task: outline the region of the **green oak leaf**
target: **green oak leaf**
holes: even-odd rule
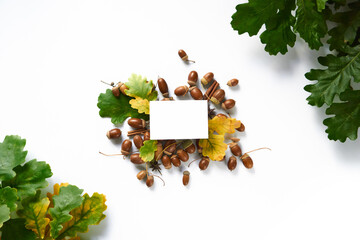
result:
[[[137,110],[132,108],[129,102],[132,98],[128,96],[121,94],[118,98],[114,96],[111,90],[107,89],[105,93],[101,93],[98,98],[98,103],[97,105],[100,110],[98,114],[102,117],[110,117],[113,124],[118,124],[122,123],[129,117],[139,118],[147,120],[149,119],[148,115],[144,114],[140,114]]]
[[[18,136],[13,135],[9,136],[6,136],[4,140],[0,145],[0,182],[3,181],[12,179],[16,174],[14,170],[13,172],[13,168],[25,162],[25,158],[27,154],[27,151],[23,151],[24,147],[25,147],[26,141],[25,139],[22,139]]]
[[[333,102],[335,95],[340,94],[346,90],[350,88],[351,79],[354,79],[355,82],[360,82],[360,46],[352,48],[348,47],[345,51],[348,55],[340,57],[335,56],[330,54],[325,57],[318,58],[320,64],[329,68],[323,70],[317,69],[313,69],[309,72],[305,74],[306,78],[310,80],[317,80],[317,83],[310,85],[305,86],[305,90],[311,93],[311,94],[307,99],[310,105],[314,105],[321,107],[325,103],[330,106]]]
[[[354,141],[357,137],[357,133],[360,126],[360,90],[355,91],[353,90],[347,90],[340,95],[341,103],[333,103],[326,111],[326,115],[336,115],[332,117],[325,119],[323,123],[328,127],[326,131],[328,134],[328,138],[332,140],[339,140],[343,142],[348,138]]]
[[[65,223],[62,231],[58,238],[59,239],[63,239],[66,237],[76,237],[77,233],[83,233],[88,232],[89,228],[88,229],[89,225],[96,225],[100,223],[105,217],[103,213],[107,207],[105,204],[106,199],[104,195],[98,193],[94,193],[91,197],[87,194],[84,195],[84,200],[81,206],[71,211],[70,213],[73,217],[69,222]]]
[[[53,175],[49,165],[44,162],[36,161],[35,159],[26,163],[22,166],[17,166],[14,170],[16,173],[16,177],[10,181],[6,181],[2,184],[5,186],[10,186],[17,189],[19,197],[22,199],[29,196],[33,196],[36,194],[36,190],[47,187],[49,183],[45,180]]]
[[[25,227],[30,230],[31,230],[37,235],[39,239],[43,239],[45,234],[46,228],[51,220],[47,217],[46,217],[50,203],[50,200],[46,197],[40,199],[40,191],[37,191],[37,194],[34,196],[26,198],[22,202],[23,209],[17,211],[19,216],[25,219]]]
[[[19,218],[17,219],[12,219],[6,222],[1,229],[2,234],[1,236],[1,240],[33,240],[37,239],[35,233],[25,228],[25,219]]]
[[[338,12],[330,17],[330,21],[337,23],[338,25],[330,30],[329,33],[330,37],[328,41],[327,41],[330,45],[330,50],[335,50],[342,51],[345,46],[350,45],[354,42],[355,38],[356,38],[357,30],[360,26],[360,2],[356,2],[349,5],[350,11]]]
[[[67,185],[69,186],[64,186],[60,188],[59,195],[54,195],[52,198],[54,204],[54,208],[50,208],[50,216],[52,217],[52,221],[50,223],[51,228],[50,233],[51,237],[57,238],[60,232],[63,228],[63,224],[69,221],[73,218],[69,213],[74,209],[82,205],[83,199],[82,195],[83,190],[73,185]]]
[[[267,22],[269,18],[276,14],[276,12],[284,7],[284,2],[281,0],[270,0],[266,1],[260,0],[249,0],[249,3],[240,4],[236,6],[236,12],[232,16],[231,26],[234,30],[238,31],[238,34],[242,34],[248,31],[249,37],[257,34],[262,26]]]
[[[275,14],[271,17],[269,19],[266,23],[266,30],[260,35],[261,43],[266,44],[265,51],[269,52],[270,55],[275,55],[279,53],[284,54],[288,51],[287,46],[293,47],[296,40],[296,36],[293,32],[291,28],[295,22],[295,18],[290,12],[295,9],[295,4],[290,2],[284,10],[280,10]]]
[[[316,0],[317,5],[317,9],[320,13],[324,8],[325,10],[325,3],[329,0]]]
[[[302,38],[306,41],[311,49],[319,49],[323,45],[320,38],[324,37],[327,32],[327,27],[325,19],[322,14],[316,10],[314,0],[298,0],[297,3],[298,9],[297,7],[295,18],[296,16],[296,21],[294,27],[294,31],[299,33]]]
[[[0,228],[3,224],[3,223],[9,220],[11,212],[15,211],[17,207],[17,205],[16,203],[18,198],[16,189],[8,187],[5,187],[0,189]]]
[[[157,141],[155,140],[145,140],[143,146],[139,149],[141,159],[145,162],[149,162],[153,160],[154,158],[155,151],[157,150]]]
[[[156,100],[157,96],[157,91],[152,91],[154,85],[153,84],[152,80],[148,81],[140,75],[132,74],[131,76],[125,84],[128,87],[125,91],[126,94],[131,97],[141,97],[139,98],[150,100],[148,101]]]

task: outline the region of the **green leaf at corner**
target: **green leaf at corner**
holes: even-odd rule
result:
[[[343,142],[348,138],[354,141],[357,137],[358,130],[360,126],[360,90],[355,91],[353,90],[348,90],[341,94],[339,99],[344,102],[338,103],[333,103],[326,111],[326,115],[335,115],[331,117],[324,120],[324,124],[328,127],[326,131],[328,134],[328,138],[332,140],[339,140]]]
[[[153,87],[153,83],[150,79],[148,82],[146,78],[144,78],[143,79],[141,75],[132,74],[131,76],[125,84],[128,88],[126,91],[125,89],[125,91],[128,96],[135,97],[139,97],[143,99],[146,99],[150,101],[155,100],[157,97],[157,93],[156,91],[152,91]]]
[[[25,219],[19,218],[17,219],[12,219],[6,222],[1,229],[2,234],[1,236],[1,240],[35,240],[36,238],[36,234],[31,231],[26,229],[25,226]]]
[[[50,233],[53,238],[57,238],[60,232],[63,228],[63,224],[72,219],[72,217],[69,213],[74,209],[78,207],[82,204],[83,200],[82,194],[83,190],[73,185],[67,185],[69,186],[64,186],[60,188],[59,195],[55,195],[52,199],[53,199],[54,207],[50,209],[50,216],[52,217],[52,221],[50,223],[51,228]]]
[[[0,182],[2,181],[9,180],[14,177],[15,177],[16,173],[12,169],[25,162],[25,158],[27,154],[27,151],[23,151],[24,147],[25,147],[26,141],[25,139],[22,139],[18,136],[12,135],[10,136],[6,136],[4,140],[0,145]]]
[[[319,57],[319,63],[329,68],[324,70],[318,69],[313,69],[309,72],[304,75],[310,80],[317,80],[317,83],[310,85],[305,86],[305,90],[311,93],[311,94],[307,99],[310,105],[314,105],[320,107],[325,103],[330,106],[333,102],[335,95],[340,94],[350,88],[351,79],[354,79],[355,82],[360,82],[360,47],[351,48],[350,47],[345,50],[348,55],[340,57],[335,56],[330,54],[325,57]]]
[[[53,175],[49,165],[44,162],[41,162],[34,159],[21,166],[16,167],[14,170],[16,173],[16,177],[10,181],[7,181],[2,184],[5,186],[10,186],[17,189],[19,197],[22,199],[29,196],[33,196],[36,194],[36,190],[47,187],[49,183],[45,180]]]
[[[145,162],[149,162],[153,160],[154,158],[154,154],[157,149],[157,141],[155,140],[146,140],[143,145],[140,149],[140,155],[141,159]]]
[[[89,228],[88,229],[89,225],[96,225],[100,223],[105,217],[103,213],[107,207],[105,203],[106,199],[104,195],[98,193],[94,193],[91,197],[87,194],[84,194],[84,200],[81,206],[71,211],[70,214],[74,217],[69,222],[65,223],[62,231],[58,238],[59,239],[63,239],[66,237],[75,237],[79,233],[83,233],[88,232]]]
[[[301,38],[303,38],[308,44],[310,48],[318,50],[322,45],[321,38],[323,38],[327,32],[327,25],[325,19],[321,13],[317,11],[314,0],[298,0],[297,5],[298,7],[296,11],[296,20],[294,28],[294,31],[299,33]]]
[[[324,8],[325,10],[325,3],[329,0],[316,0],[317,8],[317,9],[320,13]]]
[[[107,89],[105,93],[101,93],[98,98],[98,103],[97,105],[100,110],[99,113],[101,117],[110,117],[113,124],[118,124],[122,123],[129,117],[139,118],[143,119],[148,120],[148,115],[144,114],[140,114],[137,110],[132,108],[129,102],[132,98],[128,96],[121,94],[118,98],[114,96],[111,90]]]

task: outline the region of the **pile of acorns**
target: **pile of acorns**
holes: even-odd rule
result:
[[[121,147],[121,154],[125,156],[130,155],[130,161],[135,164],[145,164],[144,169],[137,174],[137,178],[141,180],[146,178],[146,186],[151,187],[154,182],[154,176],[160,177],[148,172],[151,167],[153,171],[157,171],[161,174],[160,160],[165,169],[170,169],[173,167],[180,167],[182,163],[189,161],[189,154],[194,154],[197,150],[200,158],[193,161],[199,160],[199,168],[204,171],[209,167],[210,159],[206,156],[202,156],[202,149],[199,145],[199,139],[195,140],[195,145],[192,140],[181,140],[183,141],[170,140],[158,141],[154,159],[150,162],[145,163],[141,158],[138,152],[131,153],[132,147],[132,141],[138,150],[141,148],[146,140],[150,140],[150,130],[147,123],[144,119],[134,118],[130,118],[127,122],[134,130],[128,132],[127,136],[133,136],[133,141],[129,139],[123,140]],[[212,72],[206,73],[201,79],[201,83],[203,87],[209,86],[204,94],[196,85],[198,81],[198,73],[195,71],[191,71],[188,76],[188,81],[189,87],[185,85],[176,88],[173,93],[177,96],[185,96],[189,91],[191,96],[195,100],[208,100],[215,104],[220,104],[225,111],[233,108],[236,102],[232,99],[228,99],[224,101],[225,97],[225,91],[221,89],[219,83],[215,80]],[[228,169],[232,171],[236,168],[237,164],[237,158],[238,156],[246,168],[253,168],[253,162],[248,153],[243,154],[238,143],[240,139],[231,137],[230,139],[232,142],[228,144],[232,154],[227,163]],[[163,97],[162,101],[168,101],[175,100],[169,94],[169,90],[166,81],[162,78],[158,78],[157,85]],[[108,139],[113,139],[120,138],[121,134],[121,129],[115,128],[106,133]],[[114,95],[118,97],[121,93],[125,94],[126,85],[121,83],[112,89]],[[190,171],[183,171],[183,185],[188,185],[190,177]],[[214,109],[209,109],[209,119],[215,116],[224,117],[229,117],[221,113],[215,114]],[[183,61],[195,61],[188,60],[188,56],[182,49],[178,53]],[[232,87],[237,86],[239,81],[236,79],[232,79],[227,82],[228,86]],[[236,128],[237,131],[242,132],[245,130],[245,126],[241,123],[240,127]],[[156,86],[152,89],[155,90]]]

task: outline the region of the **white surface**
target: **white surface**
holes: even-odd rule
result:
[[[208,106],[206,100],[183,100],[181,101],[150,101],[150,138],[155,140],[164,139],[201,139],[208,138]]]
[[[51,182],[68,182],[78,185],[90,193],[97,191],[107,195],[107,217],[101,225],[92,228],[93,237],[84,239],[110,240],[119,239],[133,240],[146,239],[166,240],[171,239],[275,239],[279,240],[298,239],[360,239],[360,141],[343,143],[328,141],[321,121],[325,118],[324,110],[308,106],[305,98],[309,95],[302,89],[308,82],[302,75],[312,67],[316,67],[316,53],[310,52],[301,41],[285,56],[269,56],[257,37],[239,36],[230,27],[231,17],[239,1],[192,0],[86,1],[65,0],[59,1],[29,1],[1,0],[0,5],[0,112],[1,139],[8,134],[18,134],[27,139],[28,157],[50,162],[54,175]],[[137,167],[119,157],[105,157],[98,154],[99,150],[110,153],[120,152],[120,144],[106,139],[105,132],[113,127],[109,119],[101,119],[98,115],[97,96],[107,88],[99,80],[125,80],[134,72],[155,80],[159,74],[168,82],[170,94],[177,86],[184,85],[191,70],[197,70],[200,76],[212,70],[228,95],[237,101],[236,109],[230,112],[244,122],[247,133],[239,135],[244,151],[264,146],[271,147],[273,151],[260,151],[253,154],[254,169],[249,171],[239,164],[235,172],[228,172],[225,163],[211,163],[207,172],[200,172],[195,162],[190,168],[191,178],[189,188],[181,185],[181,172],[175,169],[162,173],[167,185],[163,188],[158,180],[152,190],[136,179]],[[179,48],[185,49],[191,59],[196,60],[196,64],[184,65],[176,54]],[[235,76],[241,81],[238,88],[230,89],[224,84]]]

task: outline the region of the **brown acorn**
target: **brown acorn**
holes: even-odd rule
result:
[[[165,169],[170,169],[172,167],[171,162],[171,160],[169,156],[167,155],[163,155],[162,158],[162,164],[164,165]]]
[[[136,129],[138,129],[145,128],[146,124],[145,120],[137,118],[130,118],[127,123],[128,123],[128,125]]]
[[[150,140],[150,132],[148,131],[147,130],[144,134],[144,141]]]
[[[228,118],[228,116],[222,113],[218,113],[216,116],[221,118],[222,117]]]
[[[199,164],[199,168],[202,170],[206,170],[209,165],[210,160],[209,157],[204,157],[200,160]]]
[[[139,150],[143,145],[143,140],[141,136],[139,135],[135,135],[133,139],[134,144]]]
[[[239,158],[242,160],[243,164],[246,168],[251,169],[253,166],[253,161],[250,156],[246,153]]]
[[[134,153],[130,155],[130,161],[134,164],[143,164],[144,162],[141,158],[139,153]]]
[[[148,173],[144,170],[143,170],[141,171],[137,174],[138,181],[139,180],[140,180],[144,179],[147,174]]]
[[[126,90],[130,89],[123,83],[119,83],[118,85],[120,90],[123,95],[128,95],[125,93],[125,89]]]
[[[226,100],[222,103],[222,107],[224,110],[228,110],[234,107],[236,102],[234,102],[236,101],[232,99],[228,99]]]
[[[194,86],[190,88],[190,94],[194,100],[201,100],[203,99],[203,95],[201,91],[198,87]]]
[[[112,92],[115,97],[119,97],[121,93],[120,90],[121,89],[117,86],[116,86],[112,88]]]
[[[238,143],[233,142],[229,144],[231,152],[236,156],[238,156],[242,155],[242,152],[240,146],[239,147]]]
[[[158,78],[158,82],[157,80],[158,86],[160,91],[164,97],[169,97],[168,88],[168,86],[166,82],[163,78]]]
[[[196,61],[190,60],[188,58],[188,56],[186,52],[182,49],[181,48],[178,52],[179,57],[184,61],[188,61],[196,63],[194,62]]]
[[[182,146],[186,152],[190,154],[194,153],[196,149],[195,150],[195,146],[191,140],[187,140],[183,142],[182,145]]]
[[[154,177],[151,175],[150,174],[147,178],[146,183],[147,187],[149,187],[149,188],[153,185],[154,181]]]
[[[163,146],[162,144],[158,142],[157,145],[157,149],[154,154],[154,159],[157,160],[158,160],[162,157],[163,153]]]
[[[177,149],[177,155],[181,161],[186,162],[189,160],[189,156],[187,152],[186,153],[183,149],[179,149],[178,151]]]
[[[191,71],[188,76],[188,84],[191,86],[195,86],[197,81],[198,81],[198,73],[195,71]]]
[[[227,84],[228,86],[232,87],[238,85],[238,81],[239,83],[238,79],[232,79],[228,81]]]
[[[201,154],[202,152],[202,147],[199,146],[199,143],[200,139],[196,139],[196,145],[198,153]]]
[[[214,93],[210,100],[215,104],[220,104],[220,102],[222,102],[225,96],[225,91],[222,89],[217,89]]]
[[[214,74],[211,72],[209,72],[205,74],[201,80],[201,83],[204,85],[206,85],[211,82],[214,78]]]
[[[244,132],[245,131],[245,127],[243,123],[241,123],[240,127],[236,128],[236,130],[240,132]]]
[[[129,139],[125,139],[127,140],[124,140],[121,146],[121,153],[124,155],[129,155],[132,147],[132,143]]]
[[[190,172],[188,171],[184,171],[183,174],[183,180],[182,178],[183,184],[184,186],[188,185],[190,177]]]
[[[186,86],[179,86],[181,87],[177,87],[174,91],[174,94],[177,96],[182,96],[186,95],[187,91],[188,93],[189,88]]]
[[[120,137],[121,135],[121,130],[117,128],[115,128],[110,130],[109,130],[106,135],[109,139],[115,139]]]
[[[175,167],[179,167],[181,164],[181,162],[178,156],[176,155],[172,155],[170,158],[172,163]]]
[[[170,156],[170,155],[174,154],[173,153],[176,149],[176,141],[174,140],[167,140],[164,145],[164,152],[165,154]]]
[[[229,170],[232,171],[236,168],[237,164],[237,160],[235,156],[231,156],[228,161],[227,165]]]

